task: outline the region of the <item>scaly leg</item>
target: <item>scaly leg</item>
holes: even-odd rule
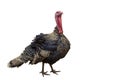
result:
[[[44,62],[42,62],[42,71],[39,73],[43,73],[42,74],[44,78],[44,75],[50,75],[46,73],[49,71],[44,72]]]
[[[57,72],[61,72],[59,71],[54,70],[51,64],[49,64],[51,68],[51,72],[52,72],[57,75]]]

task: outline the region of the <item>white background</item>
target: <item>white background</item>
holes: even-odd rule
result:
[[[0,0],[0,80],[120,80],[120,4],[119,0]],[[51,73],[51,75],[49,76],[42,77],[42,75],[38,73],[41,71],[41,63],[40,63],[36,65],[30,65],[27,63],[23,65],[19,68],[14,68],[12,69],[7,67],[8,62],[12,59],[20,55],[26,46],[29,45],[35,36],[36,35],[42,32],[44,33],[48,33],[52,32],[56,24],[54,18],[54,14],[57,10],[61,10],[64,13],[62,17],[63,21],[63,25],[64,33],[68,38],[71,42],[71,49],[67,55],[64,59],[62,59],[52,66],[57,70],[58,70],[62,71],[56,75]],[[46,71],[50,71],[48,64],[47,65],[46,63],[45,68]]]

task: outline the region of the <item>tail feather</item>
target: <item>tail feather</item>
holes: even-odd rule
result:
[[[8,67],[18,67],[22,65],[22,64],[27,62],[30,61],[29,64],[38,64],[36,63],[40,62],[50,55],[50,51],[41,50],[40,53],[37,53],[33,55],[35,56],[30,56],[25,53],[23,53],[18,57],[12,60],[8,63]]]
[[[29,62],[27,61],[32,61],[33,59],[34,58],[30,56],[25,54],[26,53],[22,53],[19,57],[15,58],[8,63],[8,67],[18,67],[22,65],[24,63]]]
[[[8,67],[18,67],[20,66],[25,62],[21,60],[20,56],[12,60],[8,63]]]

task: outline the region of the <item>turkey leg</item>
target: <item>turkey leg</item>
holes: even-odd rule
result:
[[[51,68],[51,72],[52,72],[57,75],[57,72],[61,72],[59,71],[54,70],[51,64],[49,64]]]
[[[43,73],[42,74],[44,78],[44,75],[50,75],[46,73],[49,71],[44,72],[44,62],[42,62],[42,71],[39,73]]]

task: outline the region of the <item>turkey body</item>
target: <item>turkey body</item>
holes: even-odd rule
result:
[[[41,34],[36,36],[34,40],[32,41],[30,45],[26,47],[22,54],[16,58],[10,61],[8,65],[10,67],[18,67],[22,65],[22,64],[27,62],[30,61],[29,63],[32,64],[36,64],[40,62],[43,62],[43,64],[46,63],[50,64],[50,66],[56,62],[60,59],[65,57],[70,48],[70,43],[68,39],[66,38],[64,34],[58,34],[56,28],[55,29],[52,33],[48,34],[45,34],[41,33]],[[44,72],[44,67],[42,70],[43,74],[47,74],[45,73]],[[56,73],[55,70],[51,69],[54,73]]]

